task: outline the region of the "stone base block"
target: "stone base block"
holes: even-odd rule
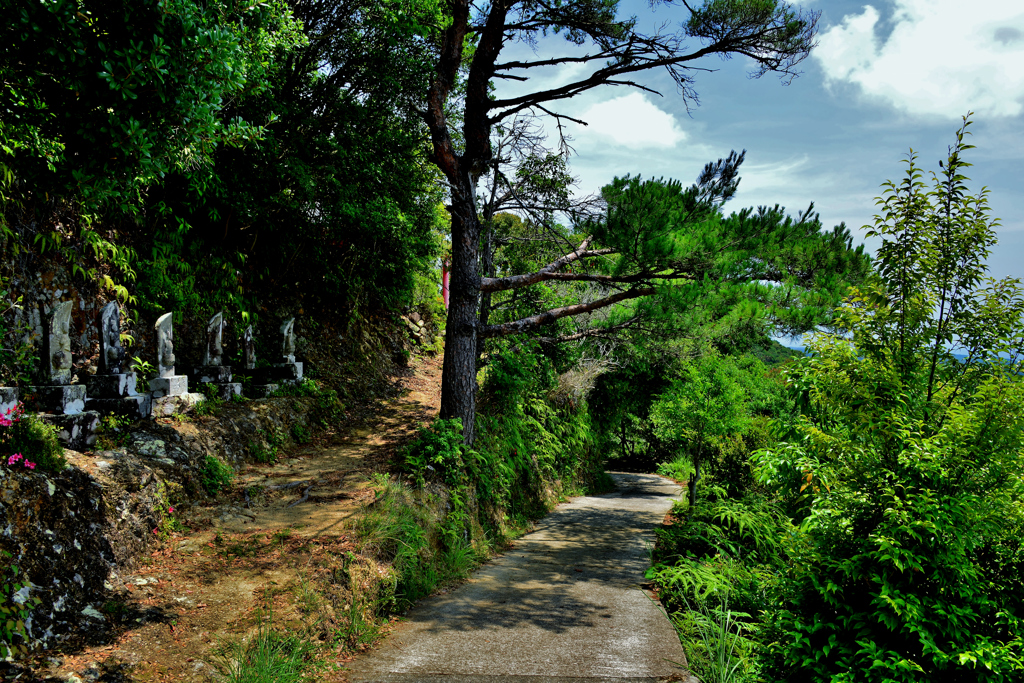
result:
[[[204,387],[204,394],[205,392],[205,386],[211,386],[215,387],[217,391],[216,396],[222,400],[226,401],[231,399],[232,396],[237,395],[241,396],[242,392],[242,387],[241,383],[234,383],[229,382],[225,383],[207,383]]]
[[[194,406],[206,400],[202,393],[184,393],[179,395],[169,395],[153,399],[152,414],[155,417],[168,417],[174,414],[185,414],[191,411]]]
[[[76,451],[88,450],[95,444],[100,418],[100,413],[93,411],[86,411],[73,414],[45,414],[41,416],[44,422],[58,427],[57,437],[64,447]]]
[[[231,366],[195,366],[188,374],[194,383],[208,383],[221,384],[230,383],[232,379],[232,370]]]
[[[257,385],[248,385],[245,389],[245,393],[247,397],[255,399],[265,398],[275,391],[279,389],[281,385],[275,384],[259,384]]]
[[[302,380],[303,376],[303,363],[302,362],[290,363],[276,364],[269,367],[259,368],[249,371],[255,383],[260,384],[287,383],[296,383]]]
[[[27,411],[31,411],[70,415],[78,414],[85,410],[85,405],[87,394],[86,386],[81,384],[68,385],[24,387],[21,392],[21,398]]]
[[[91,398],[87,400],[86,407],[91,411],[95,411],[103,415],[114,415],[127,417],[133,420],[148,418],[152,412],[153,400],[152,395],[147,393],[118,398]]]
[[[86,379],[86,386],[88,390],[88,395],[92,398],[112,399],[136,395],[137,378],[135,372],[104,375],[94,375]]]
[[[16,387],[0,387],[0,416],[5,416],[19,403],[19,389]]]
[[[150,380],[149,385],[154,399],[170,396],[179,396],[188,393],[188,377],[185,375],[174,375],[170,377],[160,377]]]

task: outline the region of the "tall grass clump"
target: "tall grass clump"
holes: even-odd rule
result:
[[[274,630],[271,614],[259,615],[256,632],[248,639],[228,646],[224,654],[229,661],[222,671],[228,683],[296,683],[307,680],[306,676],[314,666],[312,659],[314,648],[312,644],[297,635]]]

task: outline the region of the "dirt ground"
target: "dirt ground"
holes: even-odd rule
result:
[[[151,555],[140,560],[136,574],[118,577],[107,585],[114,597],[103,608],[106,628],[69,652],[39,655],[33,668],[38,676],[67,681],[205,681],[230,658],[230,646],[253,629],[270,604],[275,625],[298,630],[303,587],[328,557],[335,560],[355,548],[347,529],[352,517],[374,496],[369,484],[373,473],[385,471],[398,447],[438,414],[441,358],[414,358],[400,397],[381,406],[373,415],[328,442],[290,449],[273,464],[251,466],[237,476],[231,492],[215,506],[192,509],[183,521],[189,528],[164,540]],[[327,665],[322,680],[344,680]]]

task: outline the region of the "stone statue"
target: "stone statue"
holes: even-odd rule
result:
[[[111,375],[123,373],[125,353],[120,340],[120,308],[118,302],[114,301],[105,305],[101,310],[99,317],[100,341],[99,374]]]
[[[295,318],[291,318],[282,324],[280,331],[283,336],[282,354],[284,363],[295,363],[295,341],[294,328]]]
[[[223,318],[223,312],[219,312],[209,320],[207,327],[207,343],[204,352],[203,365],[208,366],[218,366],[222,364],[222,339],[224,323]]]
[[[244,366],[246,370],[251,370],[256,368],[256,361],[255,342],[254,342],[252,326],[251,325],[246,328],[243,336],[244,356]]]
[[[155,324],[157,348],[157,362],[160,378],[169,378],[175,376],[175,361],[173,339],[173,313],[167,313],[158,318]]]
[[[74,302],[66,301],[55,305],[50,315],[46,339],[46,346],[43,363],[44,381],[52,385],[70,385],[72,362],[70,331],[70,318]]]

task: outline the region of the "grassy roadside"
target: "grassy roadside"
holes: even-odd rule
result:
[[[391,472],[371,476],[372,496],[345,527],[346,549],[318,554],[297,585],[266,592],[264,610],[258,615],[248,638],[222,648],[220,669],[229,681],[331,680],[339,664],[368,649],[387,632],[390,624],[419,599],[461,583],[483,561],[500,551],[566,496],[606,489],[608,484],[591,437],[590,418],[585,407],[551,399],[550,388],[537,379],[527,379],[513,392],[501,385],[503,401],[488,400],[488,384],[478,424],[476,449],[463,448],[458,423],[438,420],[396,455]]]

